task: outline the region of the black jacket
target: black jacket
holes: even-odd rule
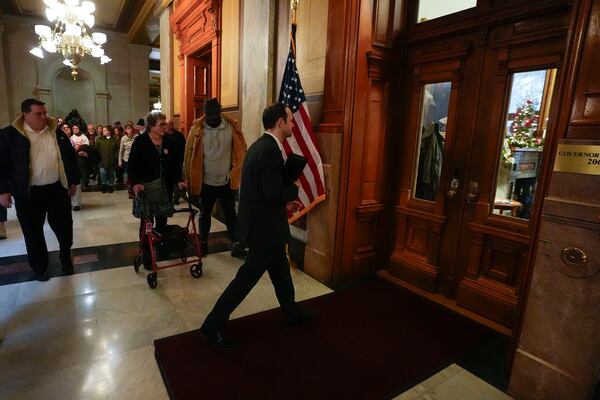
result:
[[[298,188],[294,183],[283,184],[283,172],[284,160],[275,139],[269,135],[265,134],[249,148],[245,158],[242,171],[238,217],[236,226],[238,238],[251,246],[268,247],[280,247],[289,241],[290,233],[287,217],[286,204],[296,198],[298,194]]]
[[[175,183],[183,181],[182,174],[182,170],[179,164],[181,156],[178,151],[175,144],[166,134],[163,138],[163,149],[160,155],[152,142],[149,133],[137,136],[133,143],[129,157],[128,164],[128,174],[132,185],[153,181],[161,176],[161,160],[163,165],[165,183],[169,188]]]
[[[26,134],[22,131],[23,123],[22,116],[0,131],[0,193],[5,193],[10,192],[17,201],[29,198],[30,162],[30,142]],[[79,184],[80,179],[75,152],[68,137],[61,131],[57,131],[56,135],[62,163],[64,170],[64,174],[58,173],[65,176],[67,182],[60,181],[64,186],[74,184]],[[53,132],[56,124],[55,120],[50,118],[48,124]]]

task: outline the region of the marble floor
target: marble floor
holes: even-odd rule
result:
[[[197,329],[242,262],[225,252],[207,255],[203,260],[205,274],[199,279],[191,278],[186,266],[159,271],[158,287],[152,290],[147,287],[145,271],[135,273],[132,267],[115,268],[54,278],[46,282],[33,281],[0,286],[0,399],[55,399],[59,400],[78,399],[168,399],[154,356],[153,339]],[[85,193],[82,210],[74,214],[75,247],[88,247],[136,240],[138,221],[131,216],[130,204],[124,191],[111,194]],[[506,395],[456,365],[452,365],[396,398],[404,400],[447,399],[475,400],[490,399],[510,399]],[[231,318],[236,318],[279,306],[266,273]],[[330,293],[331,289],[298,270],[291,270],[298,301]],[[0,242],[0,257],[25,253],[22,236],[13,210],[9,210],[8,240]],[[51,251],[58,248],[54,235],[50,233],[47,237]],[[222,231],[225,227],[215,220],[211,231]],[[175,221],[180,224],[184,223],[186,215],[179,215]]]
[[[81,248],[120,243],[134,242],[138,240],[139,220],[132,215],[132,203],[129,199],[126,191],[121,190],[113,193],[88,192],[82,193],[81,211],[73,212],[73,225],[74,233],[73,248]],[[8,238],[0,241],[0,257],[3,257],[26,254],[25,245],[14,207],[8,210],[8,218],[6,224]],[[58,242],[54,234],[46,222],[44,229],[49,252],[59,250]],[[180,213],[169,219],[170,224],[186,225],[189,213]],[[225,231],[225,225],[213,218],[211,226],[211,232]]]

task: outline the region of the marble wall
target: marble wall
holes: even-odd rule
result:
[[[273,0],[246,0],[244,4],[242,31],[242,81],[242,103],[243,117],[241,123],[246,140],[249,145],[262,135],[263,131],[261,116],[264,108],[273,101],[273,62],[274,24],[275,12]]]
[[[90,104],[84,107],[89,115],[81,115],[85,120],[94,123],[104,123],[138,118],[148,113],[149,93],[149,80],[148,76],[150,47],[130,44],[125,34],[107,32],[108,41],[104,48],[113,61],[103,66],[94,57],[85,57],[80,66],[81,74],[87,78],[93,87],[93,93],[90,97],[84,93],[75,93],[65,96],[63,90],[60,100],[56,98],[56,87],[59,74],[69,69],[62,64],[62,58],[57,55],[47,54],[43,60],[30,55],[28,50],[38,44],[33,26],[40,21],[27,18],[11,16],[3,16],[4,34],[0,36],[2,46],[4,50],[4,58],[0,57],[0,89],[6,86],[5,107],[0,102],[0,125],[5,125],[19,114],[21,101],[29,97],[36,97],[47,103],[48,114],[55,115],[59,110],[78,108],[84,96]],[[86,85],[82,85],[81,91],[86,91]],[[80,90],[75,85],[70,90]]]

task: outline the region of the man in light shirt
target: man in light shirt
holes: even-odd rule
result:
[[[206,101],[204,108],[205,115],[194,122],[187,139],[184,161],[184,175],[186,179],[189,194],[195,199],[200,198],[201,211],[199,219],[201,245],[203,254],[207,253],[212,211],[216,202],[219,202],[223,211],[227,228],[232,244],[232,256],[243,258],[246,254],[243,245],[237,240],[236,226],[235,198],[240,185],[241,168],[247,148],[243,134],[237,122],[221,113],[221,106],[215,97]]]
[[[50,279],[47,271],[49,258],[43,228],[46,217],[59,242],[60,250],[59,256],[63,274],[73,274],[73,267],[70,251],[72,245],[73,233],[70,197],[75,193],[79,178],[75,152],[70,141],[64,133],[56,130],[56,119],[47,117],[44,103],[35,99],[26,99],[21,105],[21,115],[10,125],[0,131],[0,205],[8,208],[12,207],[12,197],[15,201],[17,216],[23,232],[27,250],[29,263],[35,274],[36,279],[43,281]]]

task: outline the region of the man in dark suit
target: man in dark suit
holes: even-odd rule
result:
[[[59,256],[63,274],[73,274],[73,267],[70,251],[72,245],[73,233],[70,197],[75,194],[76,186],[80,181],[75,152],[69,139],[62,131],[56,129],[56,119],[47,117],[44,103],[35,99],[26,99],[21,105],[21,115],[10,125],[0,131],[0,205],[9,208],[13,205],[11,197],[15,199],[16,211],[24,236],[29,263],[39,281],[49,280],[47,270],[49,258],[43,228],[46,217],[59,242],[60,250]]]
[[[284,313],[286,325],[294,327],[308,323],[314,318],[314,312],[307,312],[300,309],[294,299],[294,289],[285,248],[290,236],[286,207],[296,207],[294,201],[299,193],[297,184],[283,181],[284,160],[282,155],[283,141],[292,135],[293,121],[291,110],[281,103],[276,103],[264,109],[262,117],[265,134],[249,148],[243,166],[241,182],[237,230],[238,238],[249,245],[250,249],[245,262],[240,268],[236,276],[220,297],[200,329],[201,336],[215,346],[222,349],[230,349],[235,345],[222,333],[230,315],[245,298],[266,270],[274,286],[277,298]]]

